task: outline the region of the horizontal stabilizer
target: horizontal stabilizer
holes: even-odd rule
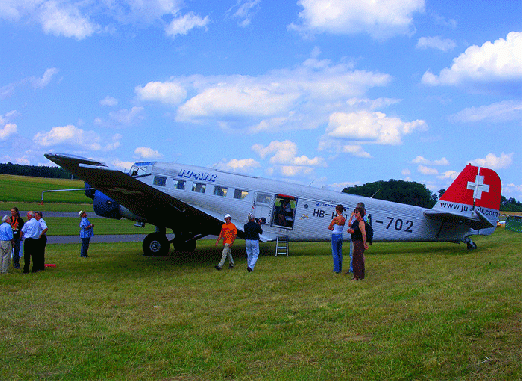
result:
[[[459,214],[448,212],[444,212],[432,209],[424,212],[425,216],[430,219],[446,222],[456,223],[465,225],[469,226],[472,230],[478,230],[495,227],[480,211],[476,210],[472,212],[470,217]]]

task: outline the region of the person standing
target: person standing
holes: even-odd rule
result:
[[[21,231],[21,237],[24,241],[24,264],[23,273],[25,274],[29,273],[29,268],[31,257],[33,262],[32,271],[33,273],[39,271],[39,265],[41,262],[39,256],[41,252],[39,248],[38,240],[40,237],[42,230],[40,223],[34,217],[34,212],[31,211],[27,213],[27,221],[24,225]]]
[[[350,260],[350,267],[348,271],[345,274],[353,273],[353,252],[354,248],[353,241],[350,241],[350,248],[349,252]],[[365,204],[361,202],[358,203],[357,203],[356,207],[361,207],[364,211],[364,216],[363,220],[368,223],[366,213]],[[355,219],[355,209],[353,210],[351,214],[350,218],[348,222],[348,226],[352,225]]]
[[[12,228],[8,222],[10,216],[6,215],[2,218],[2,223],[0,226],[0,262],[0,274],[7,274],[10,262],[13,242],[14,241]]]
[[[237,229],[235,225],[231,221],[231,216],[227,213],[224,218],[226,223],[222,225],[222,228],[215,245],[217,246],[220,240],[223,239],[224,248],[223,248],[221,261],[214,267],[218,270],[221,270],[225,262],[227,257],[229,258],[229,268],[234,268],[234,263],[233,258],[231,254],[231,248],[237,236]]]
[[[351,234],[351,240],[354,244],[353,257],[353,276],[352,280],[362,280],[365,276],[365,263],[364,252],[369,247],[366,241],[366,230],[364,218],[365,214],[365,210],[361,207],[357,207],[354,213],[356,219],[347,231],[347,232]]]
[[[40,250],[39,260],[40,260],[39,266],[39,270],[45,270],[45,252],[47,240],[46,233],[48,230],[48,228],[44,219],[42,218],[43,216],[42,212],[37,211],[36,213],[35,211],[35,219],[40,223],[42,230],[42,232],[38,241],[38,243]]]
[[[336,216],[332,220],[328,227],[328,229],[332,231],[332,236],[331,241],[333,261],[333,271],[339,275],[342,271],[343,257],[342,253],[343,237],[343,229],[347,219],[343,216],[344,208],[342,205],[336,205]]]
[[[10,221],[11,227],[13,234],[13,241],[14,239],[13,248],[13,266],[16,270],[20,268],[20,254],[21,234],[21,230],[24,224],[24,222],[20,215],[19,211],[17,207],[13,207],[11,210],[11,217]]]
[[[94,224],[90,223],[90,222],[87,218],[87,213],[84,211],[79,211],[79,215],[81,219],[80,225],[80,237],[82,241],[81,250],[81,257],[88,257],[87,253],[89,246],[91,237],[93,236],[93,230]]]
[[[256,222],[253,214],[249,214],[248,218],[249,222],[244,225],[245,239],[247,258],[247,271],[252,272],[256,264],[259,254],[259,234],[264,233],[260,225],[260,221]]]

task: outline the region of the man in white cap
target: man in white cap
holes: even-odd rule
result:
[[[224,217],[226,223],[222,225],[222,228],[215,245],[217,246],[220,240],[223,238],[223,243],[224,247],[222,253],[222,258],[218,265],[214,266],[217,270],[221,270],[228,255],[229,261],[229,268],[234,268],[234,262],[231,253],[231,248],[237,236],[237,229],[235,225],[231,221],[231,217],[228,213]]]

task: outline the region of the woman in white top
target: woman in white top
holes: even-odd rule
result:
[[[333,271],[338,274],[342,272],[342,266],[343,258],[342,254],[343,232],[343,228],[346,222],[344,215],[343,217],[344,207],[341,205],[336,205],[336,217],[334,217],[328,227],[328,229],[332,231],[332,238],[331,242],[332,246],[332,253],[334,266]]]

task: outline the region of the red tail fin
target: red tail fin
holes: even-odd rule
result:
[[[487,168],[481,168],[468,164],[439,200],[444,201],[475,206],[476,208],[480,207],[499,211],[501,199],[501,182],[499,177],[495,171]]]

